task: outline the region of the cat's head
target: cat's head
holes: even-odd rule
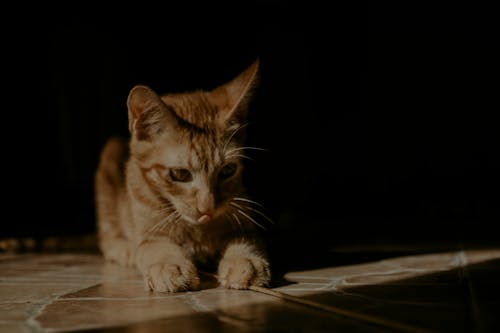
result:
[[[140,166],[144,180],[144,186],[148,186],[154,193],[172,205],[175,212],[185,220],[193,224],[201,224],[221,215],[234,213],[230,212],[238,207],[237,198],[244,196],[245,191],[242,184],[242,157],[244,157],[244,141],[248,102],[256,79],[259,64],[257,60],[238,76],[229,82],[211,91],[199,91],[190,93],[159,95],[146,86],[137,86],[132,89],[127,101],[131,139],[130,149],[132,157]]]

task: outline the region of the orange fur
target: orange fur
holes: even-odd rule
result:
[[[129,141],[111,139],[103,149],[95,179],[97,216],[100,248],[106,259],[125,265],[135,266],[143,273],[146,289],[157,291],[174,291],[198,288],[197,265],[219,260],[218,274],[221,285],[230,288],[244,289],[252,285],[262,286],[268,283],[270,278],[269,265],[256,234],[259,207],[247,199],[241,176],[243,166],[242,161],[247,104],[258,69],[257,61],[236,78],[214,90],[159,96],[146,86],[136,86],[130,92],[127,103],[131,136]]]

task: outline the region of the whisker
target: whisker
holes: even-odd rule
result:
[[[250,206],[247,206],[243,207],[233,202],[230,202],[230,206],[231,205],[242,210],[247,209],[249,209],[254,212],[262,216],[263,217],[272,224],[273,224],[274,226],[275,222],[265,214],[262,212]]]
[[[147,234],[150,235],[159,231],[162,227],[164,223],[164,220],[162,220],[156,224],[149,230]]]
[[[174,216],[174,218],[170,223],[171,227],[168,231],[168,236],[171,237],[173,231],[175,226],[177,225],[179,220],[180,220],[180,214],[176,215],[178,216]]]
[[[226,149],[229,144],[236,133],[243,128],[247,126],[248,126],[249,123],[245,123],[234,130],[232,134],[230,135],[223,148],[223,151],[226,151]]]
[[[247,150],[252,150],[265,151],[269,151],[268,149],[256,147],[250,146],[244,146],[242,147],[237,147],[230,150],[226,152],[228,154],[234,151]]]
[[[236,230],[238,230],[243,233],[244,232],[243,229],[241,221],[239,219],[236,214],[232,213],[231,215],[228,214],[232,223],[234,221],[238,224],[234,227],[236,227]]]
[[[250,221],[256,225],[260,227],[264,230],[266,230],[266,228],[262,226],[262,225],[257,222],[252,218],[241,210],[239,209],[238,208],[238,212],[248,219]]]
[[[176,224],[180,217],[180,215],[176,210],[173,214],[173,216],[168,216],[170,217],[166,220],[164,222],[162,226],[158,231],[163,231],[168,224]]]
[[[171,223],[173,227],[172,227],[172,228],[169,229],[169,237],[171,237],[172,233],[175,232],[173,226],[174,227],[177,226],[180,224],[181,224],[182,219],[182,215],[179,213],[177,213],[177,215],[173,221]]]
[[[179,212],[175,211],[170,214],[164,219],[161,220],[150,228],[146,233],[147,237],[148,236],[156,232],[163,230],[166,225],[170,222],[173,217],[175,217],[177,213]]]
[[[146,236],[148,236],[156,232],[160,225],[161,225],[161,221],[158,223],[157,223],[150,228],[146,233]]]
[[[232,154],[225,157],[227,158],[238,157],[246,159],[253,161],[254,161],[254,159],[245,155],[241,154]]]
[[[160,220],[160,221],[152,226],[148,231],[148,233],[154,232],[161,224],[163,220]]]
[[[238,208],[236,209],[244,210],[245,208],[240,205],[237,204],[233,202],[228,203],[232,206]]]
[[[275,224],[275,222],[265,214],[262,212],[252,207],[248,206],[245,208],[249,209],[265,218],[268,221],[272,224]]]
[[[232,215],[235,219],[239,226],[241,227],[241,222],[237,216],[236,214],[232,213]]]
[[[163,212],[171,210],[175,207],[172,206],[168,206],[161,208],[156,211],[158,212]]]
[[[238,197],[234,197],[233,200],[241,201],[251,203],[259,206],[263,208],[266,208],[263,205],[257,202],[246,198]]]
[[[167,222],[169,221],[164,220],[166,221],[162,221],[160,224],[159,228],[157,228],[156,232],[160,232],[163,231],[168,224]]]
[[[165,213],[170,213],[174,210],[175,210],[174,206],[171,204],[165,204],[167,205],[163,206],[155,211],[153,213],[157,216],[161,215]]]

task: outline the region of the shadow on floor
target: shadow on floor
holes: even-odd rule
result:
[[[493,259],[449,270],[443,270],[410,278],[394,280],[387,283],[378,283],[357,285],[355,280],[330,292],[318,292],[301,297],[322,304],[377,317],[387,321],[392,321],[415,327],[415,332],[499,332],[498,308],[500,308],[500,259]],[[224,308],[211,312],[201,312],[194,315],[173,317],[106,329],[91,330],[87,332],[190,332],[358,332],[404,332],[400,330],[372,324],[285,301],[281,301]]]

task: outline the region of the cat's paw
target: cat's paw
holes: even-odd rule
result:
[[[136,248],[133,243],[123,240],[117,240],[104,247],[104,256],[107,260],[116,262],[123,266],[134,266],[136,258],[135,259],[136,252]]]
[[[191,262],[187,261],[182,263],[159,263],[149,266],[143,273],[145,288],[147,291],[166,292],[174,292],[191,289],[196,289],[199,284],[199,280],[196,268]]]
[[[245,257],[237,257],[233,256],[231,257],[224,258],[219,262],[218,275],[218,279],[221,286],[232,289],[247,289],[251,286],[264,286],[268,284],[270,279],[270,270],[268,261],[265,259],[257,256],[249,258]]]

